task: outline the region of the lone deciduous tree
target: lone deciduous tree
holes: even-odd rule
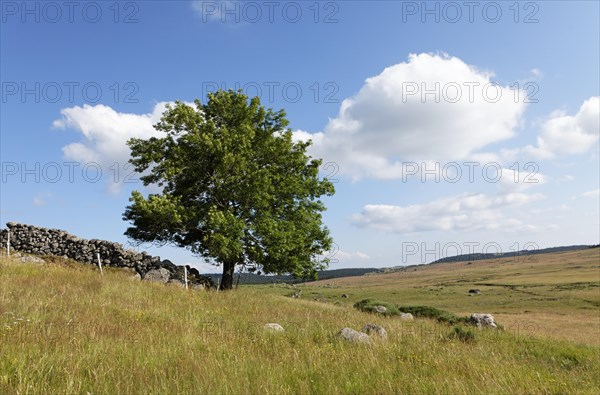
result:
[[[132,139],[128,142],[132,156],[130,162],[138,173],[146,173],[141,178],[145,186],[153,184],[163,189],[161,194],[151,194],[146,198],[138,191],[133,191],[122,219],[132,223],[125,233],[128,237],[141,242],[173,243],[224,267],[220,289],[232,289],[235,266],[242,265],[251,271],[260,270],[266,273],[290,273],[298,277],[315,277],[317,270],[325,268],[329,260],[317,258],[330,249],[332,242],[328,229],[323,225],[321,213],[326,208],[319,197],[334,195],[334,186],[326,179],[320,180],[317,173],[322,160],[313,159],[305,153],[311,142],[294,142],[283,110],[275,112],[262,106],[258,97],[249,100],[243,93],[229,90],[209,94],[206,105],[196,99],[194,107],[178,101],[167,109],[154,128],[165,133],[163,138]]]

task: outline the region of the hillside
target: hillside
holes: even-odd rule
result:
[[[405,304],[424,304],[448,310],[460,315],[482,310],[493,314],[510,329],[521,333],[600,345],[600,248],[586,248],[570,251],[506,258],[500,258],[468,262],[456,262],[417,266],[405,271],[321,281],[302,287],[303,296],[324,298],[350,304],[367,297]],[[469,289],[478,289],[481,294],[469,294]],[[349,299],[340,297],[348,293]]]
[[[442,258],[430,263],[433,264],[452,262],[461,262],[500,258],[512,258],[516,259],[519,258],[524,259],[529,256],[541,254],[572,251],[598,247],[597,245],[593,246],[583,245],[574,245],[572,246],[565,246],[537,249],[516,251],[501,253],[483,253],[465,254]]]
[[[412,322],[361,312],[351,307],[352,299],[376,295],[384,299],[404,299],[391,286],[398,283],[396,277],[410,275],[413,286],[440,288],[453,281],[451,272],[439,273],[440,266],[409,274],[379,275],[335,280],[337,285],[299,286],[306,295],[312,291],[339,292],[342,283],[351,293],[349,300],[336,297],[334,303],[284,297],[293,287],[287,285],[242,287],[234,292],[190,291],[177,287],[136,281],[118,269],[107,268],[104,277],[92,266],[58,260],[50,264],[26,263],[3,257],[0,266],[0,394],[91,393],[216,393],[235,394],[246,393],[275,394],[298,393],[476,393],[598,393],[600,382],[596,369],[600,362],[598,346],[533,337],[504,330],[459,329],[473,333],[474,341],[462,341],[454,335],[454,327],[427,319]],[[545,265],[539,276],[528,276],[530,285],[545,282],[551,287],[577,280],[597,269],[591,262],[597,256],[563,257],[563,261],[578,258],[571,268],[574,273],[572,278],[555,278]],[[359,329],[368,322],[387,328],[388,341],[374,339],[371,346],[347,343],[336,338],[336,334],[343,326]],[[262,327],[267,322],[277,322],[285,328],[284,333],[268,333]],[[419,301],[440,305],[443,298],[439,294]],[[488,309],[475,303],[460,308],[467,311]],[[595,291],[584,288],[574,291],[588,293],[586,299],[593,300]],[[566,315],[578,309],[568,304],[563,309]],[[587,308],[587,315],[597,313],[597,308]],[[491,269],[496,263],[488,261],[486,268]],[[571,328],[581,329],[575,320]],[[433,292],[423,287],[422,294]],[[493,278],[482,282],[498,282]],[[469,276],[470,266],[463,275]]]
[[[443,263],[476,261],[488,259],[507,258],[524,260],[531,256],[535,255],[570,251],[585,250],[591,248],[596,248],[599,246],[578,245],[574,245],[531,250],[527,250],[497,254],[488,253],[466,254],[458,255],[444,258],[431,262],[425,265],[433,265]],[[379,274],[380,273],[390,273],[398,271],[410,271],[417,267],[423,267],[424,265],[412,265],[408,266],[399,266],[387,268],[346,268],[318,271],[318,280],[328,280],[346,277],[350,277]],[[235,275],[235,281],[241,285],[260,284],[279,284],[283,283],[292,284],[298,284],[306,281],[301,279],[297,279],[290,275],[259,275],[251,273],[239,273]],[[217,273],[207,273],[203,275],[212,279],[214,283],[219,283],[221,275]]]

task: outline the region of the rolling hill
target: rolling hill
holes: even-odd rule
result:
[[[137,280],[119,269],[107,268],[103,277],[93,266],[58,260],[54,263],[24,263],[14,258],[0,257],[0,394],[93,393],[214,393],[231,394],[362,393],[596,393],[600,392],[598,325],[600,298],[600,249],[589,249],[536,256],[537,261],[505,262],[507,258],[467,263],[428,265],[411,271],[324,280],[300,285],[276,284],[243,286],[234,292],[196,291]],[[369,297],[392,303],[434,306],[461,315],[474,312],[493,313],[504,330],[479,329],[418,318],[410,323],[397,318],[359,311],[352,306],[356,301]],[[352,344],[336,337],[344,326],[360,330],[367,322],[387,329],[387,340],[371,337],[371,345]],[[275,333],[263,330],[265,323],[280,323],[286,331]],[[482,294],[468,297],[468,288],[478,287]],[[292,291],[301,291],[300,299],[285,297]],[[530,331],[532,323],[539,325],[536,331]]]

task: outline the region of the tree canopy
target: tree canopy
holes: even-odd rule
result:
[[[194,107],[178,101],[168,107],[154,128],[164,133],[164,138],[132,139],[128,142],[131,152],[131,162],[145,186],[157,185],[163,193],[144,195],[134,190],[122,218],[132,223],[124,234],[137,241],[169,243],[186,248],[194,253],[223,267],[220,289],[232,289],[234,269],[239,266],[268,273],[290,273],[298,277],[314,277],[329,261],[318,257],[333,246],[329,230],[322,223],[322,213],[326,208],[319,197],[334,195],[333,183],[318,176],[321,161],[306,154],[311,142],[293,141],[284,110],[274,111],[261,105],[259,97],[250,99],[241,92],[221,90],[208,95],[206,105],[195,99]]]

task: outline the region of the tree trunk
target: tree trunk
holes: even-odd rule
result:
[[[233,289],[234,272],[235,266],[235,262],[225,262],[223,265],[223,272],[220,285],[220,290],[229,290]]]

